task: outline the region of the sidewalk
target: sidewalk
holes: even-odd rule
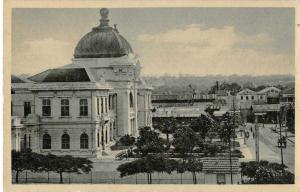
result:
[[[252,154],[250,149],[249,148],[245,143],[244,145],[244,138],[237,138],[238,142],[239,140],[240,146],[240,150],[244,156],[244,158],[240,158],[240,162],[249,161],[255,160],[255,156],[252,155],[254,154]]]

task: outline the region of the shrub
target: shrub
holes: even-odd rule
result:
[[[119,145],[114,145],[110,147],[112,151],[120,150],[124,150],[129,148],[129,146]]]
[[[129,146],[133,145],[135,142],[135,138],[134,137],[127,134],[127,135],[122,136],[119,140],[120,145]]]

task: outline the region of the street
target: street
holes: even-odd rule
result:
[[[260,160],[266,160],[270,162],[274,162],[281,163],[281,154],[280,149],[277,145],[277,141],[279,137],[279,133],[274,132],[271,128],[275,126],[276,125],[267,124],[269,125],[264,125],[264,127],[260,127],[259,130],[259,152]],[[286,166],[288,166],[288,170],[294,173],[295,155],[295,146],[293,140],[288,139],[287,142],[287,147],[283,149],[283,161]],[[249,159],[255,160],[255,138],[253,138],[254,125],[248,124],[247,123],[246,130],[250,132],[250,137],[246,140],[246,144],[251,153],[251,157],[248,156],[248,160]],[[251,125],[252,127],[252,133],[251,130]],[[281,134],[284,135],[284,133]]]

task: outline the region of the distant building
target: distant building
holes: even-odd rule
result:
[[[242,105],[246,105],[250,103],[265,103],[267,100],[266,94],[264,93],[262,93],[256,92],[247,88],[248,89],[243,89],[242,91],[238,92],[236,96],[238,104],[239,103],[242,107]]]
[[[17,150],[29,148],[38,153],[46,154],[51,153],[59,155],[70,155],[88,157],[99,157],[107,152],[116,139],[126,134],[138,136],[138,127],[152,126],[151,113],[151,94],[152,90],[140,77],[141,66],[130,45],[117,29],[109,26],[108,9],[101,9],[100,25],[94,28],[79,40],[75,49],[72,63],[56,69],[50,69],[25,79],[15,76],[11,76],[12,147]]]
[[[231,161],[231,166],[230,163],[230,159],[225,157],[208,157],[202,159],[203,164],[204,182],[206,184],[231,184],[231,172],[232,174],[232,178],[233,184],[241,184],[241,172],[240,163],[238,158],[232,158]]]
[[[263,95],[265,95],[266,99],[266,102],[269,104],[278,104],[280,100],[280,96],[281,90],[277,88],[272,86],[273,87],[268,87],[259,91],[258,90],[258,94]]]
[[[280,103],[291,103],[291,104],[295,103],[295,89],[293,88],[290,88],[283,90],[281,93]]]
[[[281,91],[281,90],[275,87],[267,87],[257,92],[249,89],[245,89],[239,92],[236,96],[239,107],[241,114],[241,118],[244,122],[248,121],[248,118],[251,112],[256,112],[265,113],[266,115],[260,120],[259,121],[271,123],[275,123],[277,120],[276,121],[278,110],[280,109]]]
[[[154,107],[173,107],[177,106],[179,107],[196,105],[200,103],[207,102],[211,102],[215,100],[216,96],[215,94],[210,94],[200,91],[192,91],[189,89],[184,90],[180,89],[161,90],[160,91],[158,87],[156,90],[153,90],[152,97],[152,103]]]

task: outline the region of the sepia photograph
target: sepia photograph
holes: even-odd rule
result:
[[[13,185],[50,184],[117,184],[146,185],[150,184],[197,185],[234,185],[295,184],[295,135],[296,33],[296,7],[115,7],[97,6],[86,8],[26,8],[19,7],[11,9],[11,28],[10,41],[11,46],[9,79],[10,115],[9,139],[10,172],[6,175]]]

